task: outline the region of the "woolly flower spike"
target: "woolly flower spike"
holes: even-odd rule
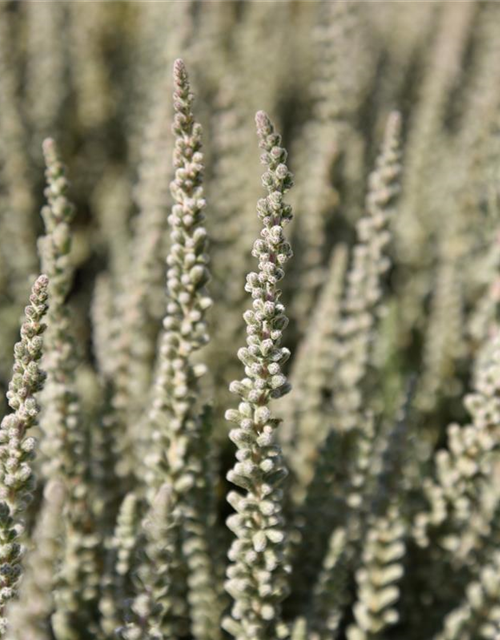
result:
[[[143,542],[143,537],[138,534],[140,522],[140,503],[135,493],[130,493],[125,496],[120,506],[113,537],[110,541],[105,575],[101,585],[101,597],[99,605],[101,616],[101,628],[106,637],[112,637],[115,630],[123,619],[126,605],[131,593],[133,593],[131,576],[133,575],[134,563],[137,553]]]
[[[63,300],[68,292],[70,281],[67,274],[68,268],[68,256],[71,246],[70,230],[69,225],[73,220],[75,211],[73,206],[66,197],[69,184],[65,174],[65,169],[59,159],[56,146],[54,140],[47,138],[42,145],[46,164],[46,177],[48,186],[45,190],[45,195],[48,203],[41,211],[46,228],[47,235],[41,240],[41,248],[42,258],[45,262],[50,263],[54,271],[54,275],[51,279],[51,297],[56,294],[58,302]]]
[[[176,564],[176,551],[172,532],[176,525],[172,517],[172,487],[166,483],[161,486],[153,500],[144,527],[145,539],[142,550],[147,559],[137,571],[137,580],[140,585],[139,595],[135,598],[131,606],[131,620],[120,631],[120,636],[125,640],[139,640],[145,638],[149,640],[159,640],[176,637],[174,630],[165,626],[165,618],[175,610],[183,611],[184,604],[175,597],[175,573],[178,568]]]
[[[169,419],[169,435],[193,430],[192,412],[196,399],[197,379],[204,371],[190,363],[191,353],[208,342],[207,323],[204,315],[212,303],[207,293],[205,286],[209,278],[207,267],[208,257],[205,253],[208,241],[206,231],[203,226],[205,202],[202,185],[203,157],[201,150],[201,126],[194,121],[191,109],[193,97],[190,91],[186,70],[182,61],[177,59],[174,66],[174,101],[175,115],[173,129],[176,139],[174,154],[175,177],[171,185],[171,191],[176,203],[169,218],[172,244],[167,260],[168,267],[167,276],[168,306],[164,324],[159,371],[155,385],[155,398],[151,419],[159,425],[163,414],[167,414]],[[176,469],[184,464],[181,458],[169,461]]]
[[[42,441],[42,453],[44,457],[42,468],[45,476],[54,477],[67,465],[71,469],[72,463],[64,457],[64,444],[68,423],[75,426],[72,430],[72,437],[79,438],[76,427],[77,401],[72,384],[74,377],[74,361],[75,345],[71,332],[71,319],[65,301],[71,285],[72,269],[68,258],[71,247],[71,234],[70,225],[76,212],[66,196],[69,184],[65,174],[65,169],[59,159],[56,146],[52,139],[46,139],[43,144],[43,152],[45,157],[47,186],[45,190],[47,201],[41,212],[45,227],[46,234],[38,240],[43,271],[47,273],[50,279],[51,308],[49,314],[49,329],[47,333],[44,364],[48,377],[46,389],[44,393],[44,410],[41,420],[42,430],[47,437]]]
[[[403,574],[402,559],[405,553],[405,546],[403,541],[405,529],[398,511],[395,507],[390,507],[386,516],[375,519],[368,533],[362,555],[363,565],[356,573],[356,579],[358,587],[358,601],[354,607],[354,615],[356,623],[348,628],[347,635],[348,640],[369,640],[380,637],[379,634],[388,626],[398,621],[398,613],[394,606],[399,597],[399,590],[398,583]]]
[[[48,138],[43,145],[46,167],[47,186],[45,192],[48,203],[42,210],[46,233],[40,240],[39,246],[44,270],[50,278],[51,307],[49,312],[44,364],[47,370],[47,385],[43,395],[44,411],[41,420],[41,428],[45,436],[42,442],[43,463],[42,470],[49,479],[56,477],[62,481],[66,494],[64,556],[58,570],[55,592],[56,611],[52,617],[53,634],[60,640],[66,640],[76,629],[93,625],[93,606],[97,598],[98,577],[97,536],[94,532],[93,511],[94,502],[89,485],[89,463],[87,455],[88,435],[83,428],[78,395],[76,389],[75,369],[77,364],[75,339],[72,334],[73,320],[66,299],[72,280],[72,268],[69,258],[71,243],[70,224],[74,216],[74,208],[67,197],[69,183],[54,141]]]
[[[238,448],[236,464],[227,476],[231,482],[245,490],[245,495],[232,491],[227,498],[237,512],[228,519],[228,527],[237,535],[229,552],[230,564],[226,589],[234,599],[231,618],[224,621],[225,628],[238,640],[273,640],[281,634],[280,603],[287,593],[287,575],[289,571],[284,554],[285,535],[282,508],[283,492],[280,485],[287,474],[274,433],[280,421],[272,417],[269,407],[270,401],[287,394],[291,387],[280,369],[291,353],[280,345],[283,331],[287,324],[284,307],[279,301],[281,293],[277,286],[284,276],[284,266],[293,253],[283,234],[283,228],[292,218],[291,208],[282,198],[292,185],[292,176],[286,165],[287,151],[280,146],[281,140],[265,112],[258,112],[256,117],[257,131],[263,153],[260,160],[268,167],[261,179],[269,194],[258,202],[257,213],[263,224],[261,236],[254,244],[253,254],[258,260],[258,272],[248,274],[246,288],[253,300],[252,309],[243,314],[247,325],[247,346],[239,350],[238,357],[245,367],[246,377],[231,384],[230,390],[242,398],[238,409],[226,412],[226,419],[239,425],[229,433]]]
[[[20,516],[31,499],[35,483],[35,478],[30,464],[34,457],[35,439],[26,432],[35,425],[40,410],[34,396],[42,388],[45,376],[38,366],[42,355],[42,335],[46,327],[42,321],[48,307],[48,277],[42,274],[36,281],[32,289],[29,306],[24,310],[26,319],[21,328],[21,341],[17,343],[14,349],[15,360],[12,377],[7,395],[7,400],[13,412],[2,420],[0,428],[0,555],[2,562],[0,569],[0,637],[5,633],[7,621],[3,616],[6,603],[15,595],[21,572],[22,547],[18,541],[23,532],[23,528]]]
[[[400,140],[401,120],[399,112],[393,112],[388,119],[382,151],[377,160],[377,165],[369,179],[369,189],[366,202],[367,214],[357,224],[358,242],[354,248],[353,263],[348,275],[348,281],[340,330],[341,346],[336,385],[340,389],[335,389],[334,401],[338,422],[343,430],[350,430],[355,427],[362,402],[360,384],[364,377],[369,361],[373,330],[382,300],[383,292],[380,280],[390,265],[384,251],[390,239],[389,225],[394,212],[394,202],[400,190]]]
[[[160,352],[158,372],[155,383],[153,406],[150,417],[154,427],[154,438],[159,444],[148,481],[150,497],[160,484],[166,482],[172,487],[170,502],[172,525],[169,535],[173,545],[178,575],[173,574],[170,602],[176,597],[182,604],[164,608],[164,634],[184,635],[182,627],[187,616],[184,606],[189,603],[192,635],[199,640],[217,640],[220,633],[220,606],[216,584],[216,573],[213,568],[209,542],[209,529],[211,522],[210,501],[205,498],[213,492],[212,476],[206,462],[207,434],[197,401],[201,394],[198,380],[207,367],[193,361],[193,353],[209,341],[205,315],[212,303],[206,288],[208,280],[207,233],[203,225],[205,202],[203,195],[203,156],[201,152],[201,126],[195,122],[192,110],[193,99],[184,63],[178,59],[174,65],[174,125],[175,142],[174,157],[175,177],[171,184],[171,191],[175,201],[169,220],[171,227],[171,246],[168,257],[167,285],[168,301]]]

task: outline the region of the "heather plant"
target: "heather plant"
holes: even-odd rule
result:
[[[499,637],[500,451],[500,224],[500,92],[499,88],[500,8],[496,2],[406,3],[332,0],[268,2],[8,2],[0,3],[0,634],[10,640],[476,640]],[[35,281],[24,319],[19,315]]]

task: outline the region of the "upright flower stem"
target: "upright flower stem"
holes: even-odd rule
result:
[[[272,416],[269,406],[271,401],[288,393],[290,386],[281,369],[290,356],[289,350],[281,346],[282,334],[288,322],[277,285],[284,277],[284,266],[293,253],[282,229],[292,219],[291,207],[284,202],[284,195],[292,185],[292,176],[286,165],[287,152],[281,145],[281,139],[267,115],[260,111],[256,117],[257,132],[263,153],[260,160],[267,167],[261,179],[269,194],[258,202],[257,212],[263,226],[260,238],[254,243],[253,256],[258,259],[258,271],[248,274],[246,288],[253,300],[252,307],[243,315],[247,325],[247,346],[239,350],[238,357],[244,365],[246,377],[231,384],[230,390],[241,398],[238,409],[226,412],[226,419],[239,425],[229,435],[238,448],[236,464],[228,474],[228,480],[244,490],[244,494],[232,490],[227,499],[237,512],[226,523],[236,536],[229,552],[230,565],[227,574],[226,588],[234,600],[230,618],[225,619],[224,626],[237,640],[274,640],[284,631],[281,619],[281,602],[287,593],[289,568],[285,556],[285,536],[282,509],[283,491],[280,485],[287,474],[280,448],[275,441],[275,431],[280,421]]]

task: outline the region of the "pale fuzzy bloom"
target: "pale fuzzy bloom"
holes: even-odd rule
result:
[[[0,426],[0,551],[2,559],[2,588],[0,592],[0,637],[5,634],[7,627],[5,612],[6,604],[16,595],[22,571],[21,561],[24,554],[24,548],[19,539],[24,534],[23,516],[35,490],[35,478],[32,468],[32,462],[35,456],[36,439],[28,432],[36,425],[40,409],[35,395],[42,389],[46,374],[40,369],[43,342],[42,335],[46,327],[43,321],[47,311],[48,289],[49,282],[46,275],[41,275],[33,286],[29,304],[25,309],[25,320],[21,327],[21,339],[14,347],[14,368],[7,395],[7,400],[12,412],[4,417]]]
[[[284,521],[282,511],[283,491],[281,485],[287,473],[274,433],[279,421],[273,417],[269,407],[271,400],[285,395],[291,388],[281,368],[291,353],[280,344],[287,321],[278,286],[285,274],[284,266],[293,253],[282,230],[292,217],[291,207],[284,202],[284,195],[292,185],[292,177],[286,165],[287,154],[268,116],[263,111],[256,114],[257,131],[262,151],[261,161],[267,168],[261,179],[269,195],[258,202],[257,212],[263,226],[261,236],[254,244],[253,255],[258,261],[258,272],[251,272],[247,277],[246,289],[253,299],[252,307],[243,315],[247,326],[247,345],[239,350],[238,357],[245,367],[245,379],[231,383],[230,390],[242,399],[237,409],[226,411],[226,419],[239,425],[229,433],[238,450],[237,461],[227,477],[229,481],[245,492],[230,491],[228,500],[236,512],[226,523],[236,536],[229,551],[230,566],[227,571],[226,589],[234,600],[230,617],[224,620],[223,627],[238,640],[262,640],[275,638],[281,623],[280,605],[288,590]]]
[[[36,527],[32,535],[32,547],[27,554],[25,574],[21,583],[18,598],[8,609],[9,628],[6,636],[7,640],[48,640],[52,637],[50,627],[50,617],[54,608],[53,590],[55,582],[54,566],[60,554],[63,528],[63,516],[64,490],[61,484],[51,479],[44,489],[44,498],[37,521]]]
[[[150,421],[161,437],[165,438],[166,456],[174,473],[184,465],[181,461],[184,448],[180,450],[169,441],[175,436],[185,437],[196,430],[196,403],[199,386],[197,381],[204,371],[192,362],[192,354],[209,342],[206,314],[212,303],[206,285],[209,279],[207,247],[208,239],[204,224],[206,203],[203,192],[203,155],[201,151],[201,127],[194,119],[190,108],[193,100],[183,62],[179,60],[174,67],[174,80],[175,84],[174,103],[175,115],[173,128],[176,138],[174,154],[175,177],[170,186],[174,202],[169,220],[171,231],[171,245],[167,260],[167,313],[163,322],[164,329],[162,337],[154,386]],[[162,416],[175,418],[166,427]],[[172,451],[169,458],[168,449],[172,445]],[[158,480],[163,474],[159,469]]]

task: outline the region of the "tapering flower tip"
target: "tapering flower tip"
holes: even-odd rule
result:
[[[49,282],[48,276],[44,274],[41,274],[34,283],[33,288],[33,294],[40,298],[41,297],[46,299]]]
[[[47,164],[50,164],[56,157],[56,146],[55,142],[53,138],[46,138],[42,144],[42,148],[45,159]]]
[[[262,139],[269,135],[274,131],[274,127],[268,115],[264,111],[260,110],[256,113],[255,119],[257,131],[258,136]]]
[[[399,137],[401,132],[402,122],[402,117],[400,112],[396,110],[393,110],[388,117],[386,128],[386,137],[389,138]]]
[[[184,61],[180,58],[175,60],[173,67],[173,73],[174,83],[177,88],[185,88],[189,84],[189,80],[187,70]]]
[[[48,292],[49,284],[49,278],[44,274],[39,276],[33,285],[29,300],[31,306],[26,308],[26,312],[27,318],[33,322],[40,322],[45,314],[47,309]],[[28,314],[28,309],[30,310]]]

